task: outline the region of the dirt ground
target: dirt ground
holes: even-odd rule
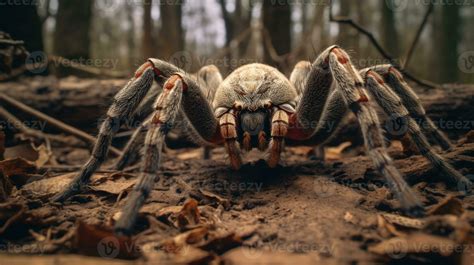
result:
[[[54,151],[53,155],[39,148],[35,162],[19,159],[7,159],[0,162],[4,177],[9,177],[13,184],[8,200],[0,204],[0,264],[49,264],[53,263],[90,264],[118,264],[152,262],[162,264],[428,264],[472,264],[474,257],[473,244],[474,200],[463,188],[444,184],[442,176],[432,170],[426,160],[418,155],[409,156],[403,153],[401,144],[393,141],[390,151],[400,169],[428,209],[428,218],[412,219],[401,216],[396,199],[391,196],[382,179],[373,170],[371,162],[367,157],[358,155],[362,147],[348,148],[346,144],[326,150],[327,159],[323,162],[308,158],[309,147],[286,148],[281,166],[271,170],[253,152],[246,158],[249,162],[239,171],[231,171],[223,148],[213,149],[210,161],[202,159],[202,149],[188,148],[176,150],[167,149],[160,178],[139,217],[135,235],[131,238],[115,237],[110,229],[128,192],[137,178],[137,167],[133,166],[120,173],[106,168],[94,175],[90,190],[74,197],[64,205],[49,203],[48,198],[67,184],[74,175],[75,168],[66,165],[81,165],[89,155],[86,149]],[[462,173],[470,177],[474,174],[474,143],[468,134],[453,151],[443,154]],[[60,157],[65,160],[55,166],[40,166],[44,161]],[[28,151],[6,148],[6,156]]]

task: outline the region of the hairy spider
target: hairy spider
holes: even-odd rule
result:
[[[137,70],[135,75],[130,81],[115,97],[101,128],[91,157],[69,186],[62,192],[54,196],[53,200],[60,202],[81,191],[87,184],[91,176],[104,160],[112,138],[123,122],[127,121],[138,108],[155,80],[163,86],[163,92],[158,96],[152,113],[134,134],[117,164],[117,168],[123,168],[129,161],[135,146],[139,145],[145,131],[143,158],[138,182],[128,196],[120,218],[115,225],[115,232],[122,234],[131,234],[140,207],[144,204],[155,182],[165,137],[172,127],[176,117],[186,121],[186,128],[192,132],[199,143],[205,146],[225,145],[232,168],[238,170],[242,164],[241,149],[248,151],[255,147],[267,154],[267,162],[270,167],[277,166],[285,142],[303,145],[317,145],[325,142],[334,132],[336,126],[326,127],[326,123],[338,124],[346,114],[348,109],[356,115],[362,131],[367,152],[379,173],[385,177],[392,191],[399,199],[403,208],[409,215],[424,215],[423,207],[414,193],[404,180],[387,153],[378,117],[373,107],[372,98],[392,119],[401,118],[406,121],[407,133],[423,155],[442,173],[456,183],[470,187],[470,182],[432,149],[424,133],[444,149],[450,149],[450,141],[440,132],[426,115],[417,96],[404,80],[400,72],[390,65],[381,65],[357,71],[346,52],[337,46],[330,46],[312,63],[304,61],[297,64],[289,79],[273,67],[261,64],[251,64],[240,67],[223,80],[216,66],[207,66],[201,69],[195,77],[169,63],[156,59],[150,59]],[[427,124],[421,129],[415,119]]]

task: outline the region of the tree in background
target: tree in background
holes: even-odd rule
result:
[[[154,57],[158,56],[164,60],[169,60],[172,55],[177,52],[184,50],[184,33],[182,25],[182,5],[180,1],[176,1],[160,0],[160,11],[161,27],[159,32],[158,41],[158,51]]]
[[[263,0],[262,11],[262,16],[263,24],[266,30],[268,30],[269,36],[276,51],[279,55],[288,54],[291,50],[291,6],[290,1],[285,1]],[[274,64],[273,60],[269,56],[267,50],[266,52],[265,61],[270,64]]]
[[[53,50],[54,54],[69,59],[86,59],[90,58],[90,52],[91,40],[90,36],[92,16],[93,0],[58,0],[58,8],[56,16],[56,26],[53,39]],[[70,68],[60,67],[59,66],[58,73],[61,76],[67,75],[73,72]]]
[[[155,42],[153,36],[153,24],[151,12],[152,12],[152,6],[153,0],[143,0],[143,20],[142,31],[143,29],[142,36],[142,47],[141,45],[142,50],[141,55],[144,59],[152,57],[156,57],[155,50]]]
[[[395,6],[395,3],[389,3],[395,0],[387,0],[385,1],[381,1],[381,9],[382,21],[380,29],[380,33],[382,41],[382,44],[387,51],[395,58],[398,58],[400,55],[398,39],[398,33],[396,29],[396,21],[394,12],[391,6]]]
[[[461,26],[460,9],[459,5],[454,4],[450,5],[449,4],[442,6],[441,19],[441,38],[439,42],[439,50],[435,51],[435,56],[439,56],[439,62],[435,67],[440,70],[439,77],[441,82],[458,82],[459,70],[457,63],[458,57],[458,48],[461,37],[460,30]]]

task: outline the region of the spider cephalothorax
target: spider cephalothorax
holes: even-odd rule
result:
[[[387,153],[377,114],[372,106],[376,103],[393,119],[402,119],[406,121],[406,129],[403,133],[409,135],[420,151],[437,169],[452,181],[470,188],[471,183],[432,149],[427,137],[445,149],[451,148],[450,141],[438,130],[427,116],[416,95],[396,69],[389,65],[376,66],[359,71],[353,66],[347,53],[337,46],[332,46],[321,53],[313,63],[301,62],[296,65],[289,79],[274,68],[263,64],[250,64],[238,68],[223,80],[216,66],[204,66],[196,75],[192,75],[166,62],[156,59],[151,59],[138,69],[134,77],[116,96],[102,125],[91,157],[67,189],[54,197],[53,201],[62,201],[81,191],[105,158],[112,138],[118,128],[116,121],[125,122],[137,111],[155,80],[162,85],[163,91],[156,100],[153,111],[133,135],[116,165],[119,170],[129,163],[136,146],[145,141],[139,180],[129,195],[121,216],[115,225],[117,233],[131,233],[138,211],[145,201],[156,179],[165,136],[178,118],[184,123],[185,129],[193,135],[197,143],[207,146],[224,145],[229,155],[231,166],[238,170],[242,164],[241,153],[256,148],[266,152],[268,165],[274,168],[279,162],[285,141],[301,145],[322,145],[335,131],[337,126],[349,110],[355,114],[360,125],[368,155],[373,161],[376,170],[385,177],[393,193],[397,196],[406,212],[413,215],[423,215],[423,208],[414,193],[404,180]],[[422,122],[425,126],[420,128],[415,120]]]

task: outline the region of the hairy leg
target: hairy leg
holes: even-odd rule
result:
[[[204,90],[205,95],[208,101],[212,103],[213,102],[215,93],[217,89],[222,82],[223,78],[218,68],[214,65],[208,65],[201,68],[197,73],[197,82]],[[210,153],[213,147],[205,146],[203,149],[203,155],[204,159],[210,159]]]
[[[421,154],[427,158],[432,164],[436,168],[449,177],[457,184],[461,184],[464,187],[471,187],[470,181],[464,176],[457,171],[442,157],[435,152],[422,132],[420,128],[413,118],[409,115],[409,111],[405,107],[401,100],[390,88],[384,81],[382,77],[374,71],[369,69],[363,69],[360,74],[366,79],[366,86],[377,102],[388,115],[395,119],[399,119],[404,120],[407,128],[407,132],[419,150]]]
[[[214,117],[209,103],[206,99],[201,89],[193,79],[185,74],[171,75],[164,85],[163,92],[158,98],[155,105],[155,111],[149,122],[149,129],[145,138],[144,156],[141,167],[139,180],[128,197],[119,220],[115,225],[116,233],[127,234],[132,231],[139,210],[147,198],[154,184],[160,164],[160,159],[165,137],[175,123],[174,121],[180,110],[182,110],[185,117],[189,122],[189,124],[199,135],[203,140],[211,143],[221,141],[218,129],[217,121]],[[196,108],[200,110],[196,116]]]
[[[115,225],[115,229],[117,233],[122,233],[126,234],[130,232],[135,222],[136,217],[140,208],[143,204],[148,196],[154,184],[160,164],[162,150],[165,136],[172,126],[177,113],[178,113],[180,105],[182,99],[183,83],[180,76],[172,76],[164,85],[168,87],[157,99],[153,116],[150,121],[149,128],[145,138],[144,151],[144,155],[140,170],[139,182],[135,184],[133,189],[127,198],[126,203],[122,210],[121,216]]]
[[[443,132],[440,131],[429,117],[427,117],[425,109],[423,108],[417,95],[404,79],[401,73],[391,65],[380,65],[369,68],[380,75],[381,75],[384,80],[400,98],[403,104],[407,109],[412,117],[420,124],[423,131],[440,146],[445,150],[451,149],[452,145],[450,141]]]
[[[340,94],[345,104],[356,116],[360,124],[368,156],[372,159],[376,169],[385,177],[392,191],[398,198],[402,206],[410,215],[423,215],[423,209],[419,201],[416,196],[395,167],[393,161],[387,153],[382,133],[377,115],[364,88],[363,80],[351,62],[348,54],[337,46],[332,46],[323,52],[313,64],[311,74],[296,113],[297,114],[290,117],[290,124],[291,138],[297,140],[304,140],[310,138],[314,131],[309,129],[303,122],[309,122],[318,121],[321,115],[333,78],[336,83],[336,87]]]
[[[271,138],[269,146],[269,156],[267,160],[269,167],[273,168],[277,166],[280,160],[281,151],[283,150],[284,140],[286,136],[288,131],[289,121],[289,116],[287,112],[283,110],[279,109],[275,109],[273,113],[272,119],[271,130]]]
[[[117,132],[123,122],[130,118],[133,113],[147,93],[152,84],[156,74],[153,64],[147,62],[136,71],[135,75],[121,91],[114,97],[114,101],[107,113],[107,116],[100,128],[99,134],[91,156],[79,173],[68,186],[67,188],[53,197],[52,200],[59,202],[66,200],[67,198],[80,192],[89,181],[91,176],[103,162],[105,159],[114,134]]]
[[[298,95],[297,102],[298,102],[305,88],[307,79],[311,70],[311,63],[308,61],[299,61],[295,66],[291,74],[290,75],[290,81],[294,86],[296,88],[297,94]]]

